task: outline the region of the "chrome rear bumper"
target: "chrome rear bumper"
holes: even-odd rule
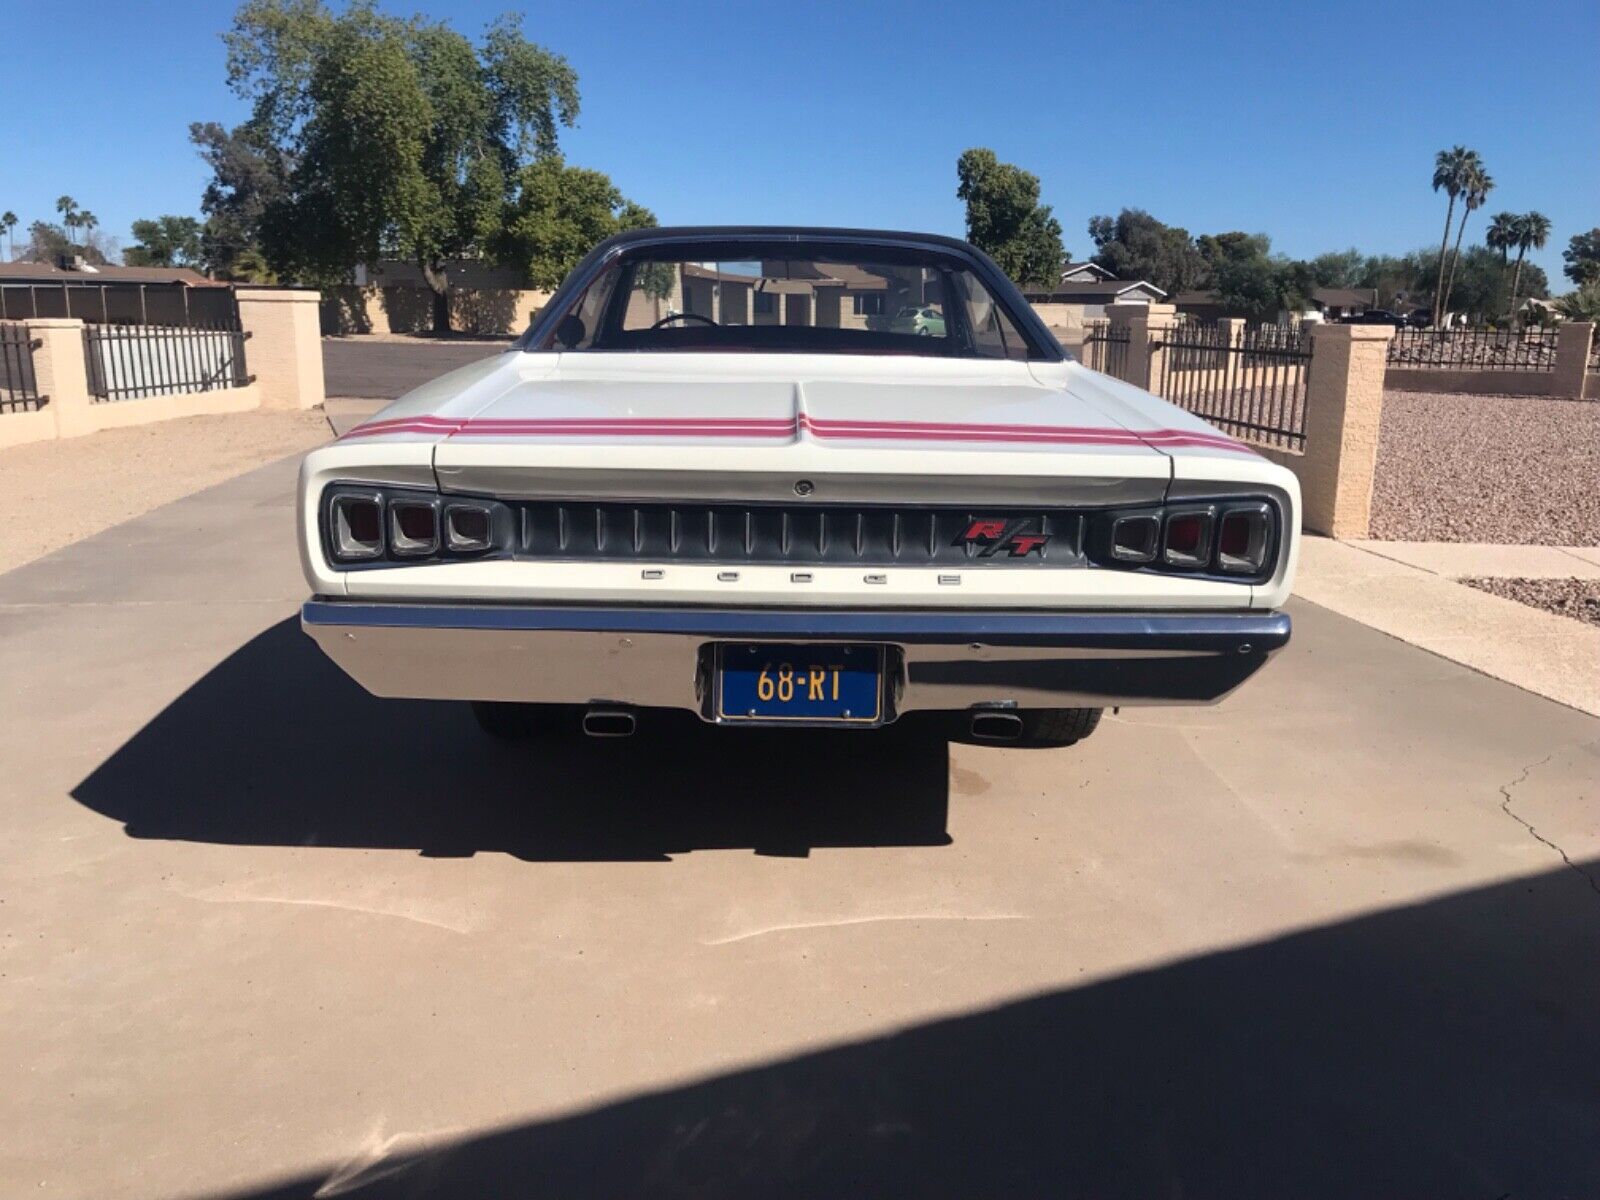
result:
[[[710,717],[711,649],[717,642],[820,642],[877,644],[887,647],[888,719],[913,711],[952,711],[996,703],[1037,708],[1213,703],[1243,682],[1290,639],[1290,618],[1281,612],[874,611],[542,606],[317,600],[303,605],[302,627],[342,669],[375,695],[390,697],[672,707]]]

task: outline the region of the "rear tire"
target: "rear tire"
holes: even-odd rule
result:
[[[1104,710],[1100,708],[1070,708],[1066,709],[1040,710],[1018,713],[1023,722],[1023,731],[1018,743],[1039,747],[1063,747],[1072,745],[1088,736],[1097,728]]]

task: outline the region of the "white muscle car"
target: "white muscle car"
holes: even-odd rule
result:
[[[1092,731],[1104,706],[1214,702],[1256,671],[1290,636],[1284,613],[1298,546],[1299,492],[1294,476],[1177,407],[1071,360],[991,260],[964,242],[933,236],[842,230],[705,228],[639,230],[603,242],[577,267],[513,349],[425,384],[303,462],[298,524],[310,599],[302,626],[343,669],[377,696],[468,700],[488,733],[511,738],[564,719],[594,735],[626,735],[653,709],[683,709],[720,725],[877,727],[913,714],[942,714],[952,736],[1063,746]],[[912,331],[881,318],[908,310],[934,314]]]

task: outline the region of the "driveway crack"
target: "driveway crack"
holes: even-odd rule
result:
[[[1516,778],[1498,787],[1502,797],[1501,811],[1526,829],[1529,835],[1537,841],[1557,853],[1565,864],[1585,879],[1596,894],[1600,896],[1600,879],[1573,861],[1561,846],[1540,834],[1534,826],[1511,808],[1512,800],[1511,789],[1524,783],[1533,770],[1548,763],[1555,755],[1551,754],[1524,767]]]

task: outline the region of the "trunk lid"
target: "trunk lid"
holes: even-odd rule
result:
[[[511,497],[756,499],[815,494],[818,499],[952,503],[1032,499],[1060,503],[1126,503],[1160,499],[1170,477],[1170,459],[1085,397],[1039,382],[1022,363],[906,359],[849,361],[818,356],[644,355],[566,355],[552,375],[517,379],[438,441],[434,465],[443,488]]]

